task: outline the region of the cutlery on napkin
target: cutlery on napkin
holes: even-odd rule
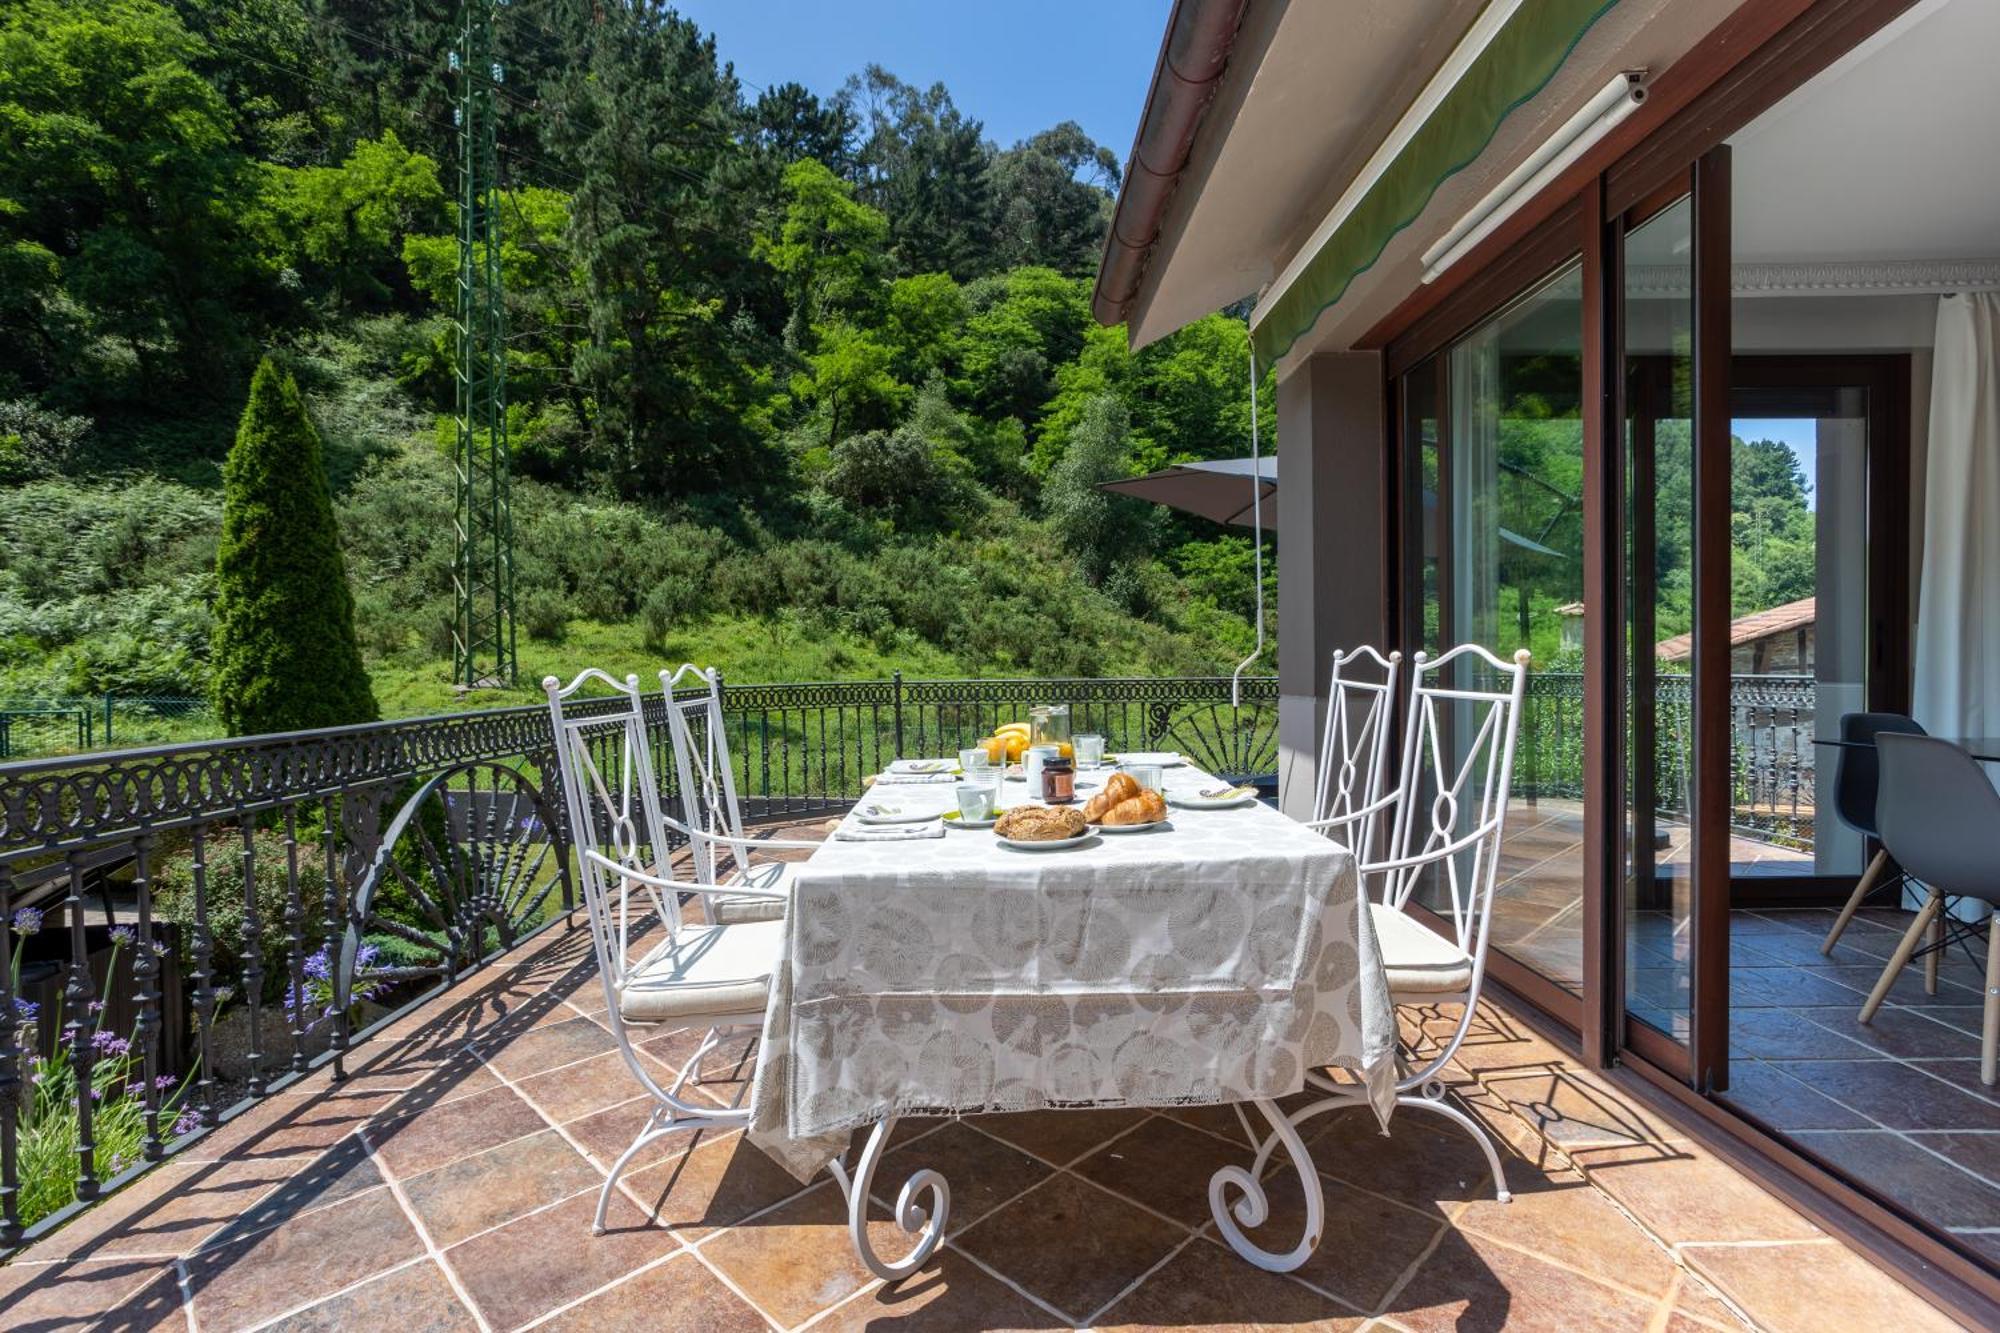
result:
[[[846,841],[891,841],[942,838],[946,831],[941,821],[933,820],[925,823],[892,825],[865,825],[841,828],[833,835],[836,839]]]
[[[948,771],[932,773],[916,773],[891,771],[880,775],[875,780],[876,785],[940,785],[953,783],[957,780],[954,774]]]

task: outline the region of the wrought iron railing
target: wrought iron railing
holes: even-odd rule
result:
[[[239,1110],[343,1054],[391,1019],[527,935],[563,919],[573,903],[546,711],[530,706],[285,734],[0,764],[0,1250],[20,1244]],[[1208,769],[1249,778],[1276,774],[1276,680],[1246,679],[1237,698],[1227,678],[1088,680],[904,680],[724,687],[724,710],[739,791],[752,818],[774,819],[838,810],[858,799],[865,779],[899,755],[950,753],[1039,702],[1069,703],[1074,730],[1103,733],[1110,749],[1177,748]],[[675,798],[663,707],[655,700],[656,771]],[[610,704],[585,700],[570,715]],[[63,1089],[96,1089],[70,1102]]]
[[[1730,704],[1732,723],[1732,826],[1743,835],[1803,849],[1812,847],[1815,811],[1815,746],[1816,681],[1812,676],[1732,676]],[[1580,799],[1583,793],[1583,676],[1575,673],[1534,673],[1528,681],[1517,765],[1524,795]],[[1661,675],[1655,682],[1657,741],[1654,789],[1659,812],[1685,817],[1689,808],[1692,724],[1692,680],[1684,675]]]

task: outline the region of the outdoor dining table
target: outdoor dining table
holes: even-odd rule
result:
[[[923,1264],[944,1233],[950,1185],[930,1168],[903,1183],[894,1217],[916,1243],[901,1260],[885,1261],[870,1248],[864,1216],[874,1171],[898,1117],[1083,1108],[1252,1104],[1271,1126],[1251,1171],[1231,1164],[1210,1179],[1209,1199],[1225,1237],[1249,1260],[1269,1268],[1299,1261],[1264,1251],[1242,1234],[1268,1217],[1261,1167],[1282,1142],[1307,1193],[1306,1252],[1318,1243],[1323,1207],[1318,1177],[1297,1132],[1275,1100],[1302,1089],[1307,1069],[1342,1068],[1385,1127],[1395,1100],[1396,1019],[1351,852],[1258,802],[1227,809],[1183,809],[1172,802],[1220,784],[1206,771],[1182,765],[1165,769],[1168,824],[1048,851],[1013,850],[987,829],[948,829],[941,838],[849,842],[835,833],[798,870],[753,1076],[749,1139],[803,1180],[827,1166],[848,1197],[851,1236],[861,1260],[882,1277],[901,1277]],[[876,797],[913,814],[943,813],[955,804],[951,784],[876,787]],[[1003,807],[1024,803],[1025,784],[1009,780],[1000,789]],[[854,1130],[870,1131],[855,1165],[845,1158]],[[1081,774],[1079,800],[1105,774]]]

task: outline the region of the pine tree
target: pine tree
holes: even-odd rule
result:
[[[257,367],[234,446],[224,466],[223,527],[217,555],[217,592],[210,687],[217,713],[231,735],[301,730],[372,720],[379,714],[356,640],[353,605],[319,441],[293,378],[267,358]]]

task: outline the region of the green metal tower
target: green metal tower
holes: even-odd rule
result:
[[[494,53],[493,18],[497,0],[460,0],[458,42],[450,57],[458,138],[459,241],[455,339],[456,415],[456,525],[454,683],[462,689],[511,685],[516,673],[514,589],[505,380],[505,316],[501,267],[501,233],[495,93],[505,74]]]

